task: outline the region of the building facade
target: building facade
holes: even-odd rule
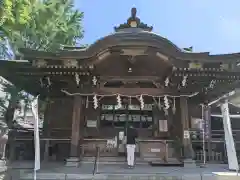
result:
[[[137,129],[139,135],[136,153],[139,161],[183,164],[186,160],[193,163],[195,158],[193,138],[191,132],[197,120],[201,120],[201,128],[205,130],[204,136],[208,149],[212,149],[210,144],[211,138],[210,108],[208,103],[239,86],[240,72],[238,66],[240,54],[211,55],[207,52],[201,53],[186,52],[167,39],[152,32],[153,28],[142,22],[136,15],[136,9],[133,8],[131,14],[126,23],[114,28],[115,32],[100,39],[86,49],[74,47],[67,47],[57,52],[45,52],[28,49],[21,49],[20,52],[25,60],[1,62],[1,75],[16,85],[34,95],[40,94],[40,98],[48,102],[44,116],[43,132],[41,132],[42,156],[43,160],[67,160],[68,164],[76,164],[88,158],[96,156],[96,147],[99,147],[101,158],[113,157],[117,160],[124,156],[125,152],[124,144],[122,140],[127,126],[132,125]],[[16,153],[16,142],[22,142],[27,148],[26,141],[33,147],[32,139],[24,133],[15,132],[13,141],[9,156],[13,158],[20,157]],[[25,157],[24,153],[20,156],[26,159],[31,157]]]

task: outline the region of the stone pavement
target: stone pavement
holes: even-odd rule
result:
[[[240,180],[240,175],[234,172],[230,172],[226,169],[228,165],[209,165],[205,168],[199,168],[201,167],[194,168],[172,167],[152,167],[148,165],[138,165],[133,169],[126,169],[125,164],[99,164],[98,173],[92,176],[93,163],[82,164],[79,168],[69,167],[65,167],[63,163],[48,163],[41,165],[41,170],[38,171],[37,175],[37,179],[42,179],[49,180],[47,179],[70,180],[77,179],[88,180],[92,179],[101,180],[111,180],[138,179],[145,180],[149,179],[154,180],[171,180],[222,180]],[[14,162],[10,168],[12,168],[12,173],[16,175],[17,174],[20,176],[12,178],[12,180],[17,180],[16,178],[24,180],[33,179],[33,162]]]

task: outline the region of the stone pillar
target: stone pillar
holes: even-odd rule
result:
[[[227,151],[227,155],[228,161],[229,170],[239,171],[239,167],[237,157],[235,146],[235,145],[232,132],[230,116],[229,115],[229,111],[228,102],[226,101],[221,104],[221,110],[223,117],[223,124],[224,130],[225,142]]]
[[[207,157],[211,158],[209,157],[211,157],[212,152],[211,139],[212,138],[211,131],[211,110],[210,106],[205,105],[203,111],[204,109],[203,115],[204,125],[203,129],[204,127],[205,140],[207,141],[205,141],[207,144]],[[211,159],[208,159],[210,160],[211,160]]]
[[[195,161],[193,160],[194,154],[193,156],[193,151],[192,146],[191,139],[189,131],[189,123],[190,125],[189,119],[190,121],[189,117],[188,106],[187,97],[180,97],[180,102],[181,114],[181,118],[183,133],[183,147],[184,163],[184,167],[192,167],[196,166]]]
[[[72,125],[72,130],[70,146],[70,156],[67,160],[66,166],[78,166],[79,164],[79,147],[80,131],[80,127],[82,104],[82,100],[81,96],[75,96],[73,102],[73,108]]]

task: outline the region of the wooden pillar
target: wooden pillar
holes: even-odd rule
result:
[[[211,132],[211,110],[210,106],[205,105],[203,110],[204,110],[203,114],[204,126],[205,137],[207,144],[207,156],[210,158],[212,153],[211,142],[211,137],[212,139]],[[212,159],[208,159],[210,160]]]
[[[174,115],[172,111],[172,109],[170,109],[168,113],[168,116],[166,117],[167,119],[168,135],[170,139],[174,139],[174,135],[172,131],[173,129],[172,128],[173,120],[174,116],[173,118]]]
[[[51,101],[47,102],[46,108],[44,114],[43,130],[43,134],[44,138],[50,138],[50,134],[51,130],[50,126],[51,126],[50,122],[51,118],[51,109],[50,111],[51,106],[51,102],[49,102]],[[49,150],[50,142],[49,140],[45,140],[44,145],[44,161],[48,161],[49,159]]]
[[[160,111],[158,107],[157,106],[156,104],[154,107],[153,105],[153,128],[154,126],[153,131],[153,135],[154,137],[158,137],[159,133],[159,127],[158,122],[160,118]]]
[[[72,127],[71,142],[70,153],[70,157],[77,157],[78,155],[79,144],[80,134],[80,128],[81,112],[82,98],[79,96],[75,96],[77,97],[74,97],[73,111],[72,122]]]
[[[16,149],[15,145],[16,141],[15,143],[15,132],[14,134],[13,130],[10,130],[8,134],[8,138],[9,144],[8,142],[9,146],[8,145],[9,149],[9,161],[12,162],[15,160],[16,160],[15,151],[15,147]]]
[[[183,133],[183,148],[184,162],[184,166],[188,166],[189,164],[193,164],[193,151],[192,146],[191,139],[189,131],[189,124],[190,119],[189,117],[188,106],[187,97],[180,97],[180,102],[181,114],[181,118]]]
[[[8,156],[10,162],[14,161],[16,157],[15,154],[15,137],[16,137],[14,132],[13,129],[13,121],[15,109],[13,105],[12,106],[12,101],[10,101],[9,103],[9,107],[11,107],[7,109],[7,111],[5,115],[5,119],[8,125],[9,130],[8,135],[8,143],[7,141],[8,147],[8,154],[9,158]]]
[[[70,146],[70,157],[71,158],[67,159],[67,166],[78,166],[79,162],[79,149],[80,131],[80,127],[82,108],[82,97],[80,96],[75,96],[73,102],[73,107],[72,124],[72,130]]]
[[[49,140],[45,140],[44,145],[44,160],[43,158],[44,162],[47,162],[49,159],[49,147],[50,145]]]

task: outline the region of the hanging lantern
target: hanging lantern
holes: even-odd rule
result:
[[[187,82],[187,78],[188,76],[186,74],[184,77],[183,75],[182,86],[185,87]]]
[[[142,94],[139,99],[140,103],[141,110],[142,109],[144,109],[144,100]]]
[[[79,85],[80,82],[80,78],[78,73],[75,73],[75,80],[77,85]]]
[[[97,95],[94,95],[93,100],[94,105],[94,109],[97,109],[98,107],[98,102]]]
[[[169,109],[170,106],[169,103],[167,96],[164,96],[164,103],[165,109]]]
[[[165,86],[168,87],[170,81],[168,77],[165,79]]]
[[[93,77],[92,81],[94,86],[98,85],[97,84],[97,80],[96,76],[93,76]]]
[[[174,115],[176,112],[176,107],[175,96],[173,99],[173,104],[172,111]]]
[[[117,101],[117,108],[121,108],[122,106],[122,101],[120,95],[117,95],[117,99],[116,97]]]

